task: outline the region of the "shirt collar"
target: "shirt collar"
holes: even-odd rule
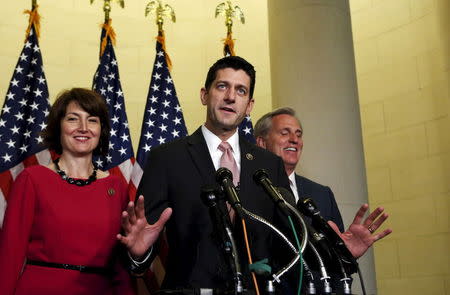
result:
[[[290,181],[292,184],[293,185],[296,187],[297,185],[296,186],[295,172],[293,171],[288,177]]]
[[[202,124],[201,129],[202,133],[205,139],[207,145],[210,150],[216,150],[222,141],[218,136],[211,132],[208,128],[203,125]],[[239,134],[236,129],[235,133],[229,138],[226,141],[229,143],[233,150],[233,154],[235,154],[240,150],[239,147]]]

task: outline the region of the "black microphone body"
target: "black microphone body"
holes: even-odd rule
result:
[[[214,230],[213,233],[216,238],[228,261],[234,276],[235,287],[234,294],[242,294],[243,276],[235,241],[233,234],[231,221],[228,212],[225,208],[220,208],[219,198],[217,197],[218,191],[218,187],[210,186],[204,186],[201,190],[201,198],[204,204],[209,208],[209,212],[213,225]]]
[[[324,234],[331,244],[332,246],[341,257],[346,264],[350,271],[349,273],[357,272],[357,264],[356,260],[348,249],[343,240],[339,236],[331,227],[325,219],[320,215],[320,211],[317,206],[311,198],[301,198],[298,203],[298,207],[301,212],[312,219],[312,223],[313,227],[317,229]]]
[[[231,223],[228,215],[223,213],[223,211],[219,207],[219,199],[217,196],[217,189],[213,186],[205,186],[201,188],[201,198],[204,204],[209,208],[209,212],[212,223],[214,229],[214,233],[217,240],[219,240],[221,244],[226,245],[229,243],[228,239],[227,230],[230,229],[231,231]]]
[[[284,215],[288,216],[292,215],[290,211],[287,207],[283,198],[280,194],[280,193],[277,189],[272,183],[268,176],[267,170],[263,169],[259,169],[254,173],[253,177],[255,182],[263,187],[264,191],[270,196],[276,205],[280,208]]]
[[[310,241],[317,247],[321,249],[321,255],[325,254],[327,256],[323,258],[330,259],[332,259],[332,257],[329,243],[324,235],[316,230],[313,226],[306,222],[305,224],[307,228],[308,233],[308,237],[310,237]],[[277,187],[278,192],[279,191],[283,198],[285,200],[294,207],[297,208],[295,204],[295,198],[291,192],[285,188],[281,187]]]
[[[234,209],[239,219],[242,219],[243,215],[241,202],[237,193],[236,188],[233,183],[233,176],[230,170],[224,167],[220,167],[216,172],[216,181],[220,184],[224,191],[229,203]]]

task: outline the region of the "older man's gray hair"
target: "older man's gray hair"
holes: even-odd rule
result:
[[[301,125],[300,121],[297,117],[295,112],[292,108],[288,107],[282,107],[284,108],[279,108],[262,116],[257,122],[254,128],[254,134],[255,138],[262,137],[266,137],[270,130],[272,126],[272,118],[276,116],[284,114],[292,116],[296,118],[299,123],[300,127]]]

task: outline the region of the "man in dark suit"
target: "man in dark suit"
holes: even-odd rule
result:
[[[321,215],[326,219],[334,222],[343,233],[344,229],[343,222],[333,193],[328,186],[324,186],[309,179],[295,173],[295,169],[300,159],[303,147],[303,129],[299,121],[295,116],[295,111],[290,108],[281,108],[267,114],[260,118],[255,126],[255,136],[257,145],[270,151],[281,157],[284,163],[285,169],[290,181],[290,186],[297,202],[299,197],[311,197],[317,205],[321,211]]]
[[[296,202],[303,197],[309,197],[313,199],[322,215],[341,238],[355,258],[362,256],[373,243],[391,233],[390,228],[378,233],[374,233],[388,217],[383,208],[381,207],[376,208],[367,218],[363,218],[368,208],[367,204],[362,205],[356,214],[354,220],[346,232],[344,229],[342,219],[332,191],[329,187],[324,186],[306,178],[296,174],[295,169],[300,159],[303,147],[303,129],[293,109],[287,107],[275,110],[266,114],[259,119],[255,126],[255,135],[258,146],[265,148],[283,159],[285,169],[289,178],[291,190],[295,196]]]
[[[226,57],[216,62],[209,70],[204,86],[200,93],[201,103],[206,106],[206,122],[190,136],[158,147],[151,151],[139,188],[138,193],[145,196],[145,214],[148,222],[154,225],[142,224],[142,197],[137,201],[136,215],[131,205],[125,214],[124,227],[128,237],[118,236],[126,244],[136,243],[146,245],[131,253],[134,257],[141,257],[148,245],[152,245],[172,210],[172,215],[166,225],[166,230],[169,248],[163,289],[184,289],[179,293],[197,292],[201,289],[233,289],[232,273],[216,240],[212,237],[213,227],[207,208],[200,199],[201,186],[215,184],[215,171],[221,166],[223,154],[219,147],[223,141],[231,145],[231,152],[237,167],[239,177],[238,190],[242,206],[248,210],[272,222],[275,212],[274,204],[259,186],[253,182],[252,175],[257,169],[266,168],[276,185],[290,187],[280,158],[265,150],[247,142],[238,135],[237,128],[241,122],[251,111],[254,103],[253,94],[255,82],[255,72],[253,66],[240,57]],[[248,221],[247,229],[254,262],[270,257],[271,235],[267,229],[255,222]],[[243,265],[246,258],[244,247],[239,247],[239,255]],[[144,228],[141,233],[135,234],[132,227],[137,224]],[[245,288],[254,289],[247,272]],[[240,229],[240,221],[235,218],[235,228]],[[161,222],[157,220],[161,213],[163,217]],[[242,242],[238,235],[238,245]]]

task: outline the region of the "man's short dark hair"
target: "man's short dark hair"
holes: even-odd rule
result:
[[[273,117],[284,114],[289,115],[295,118],[298,122],[301,128],[302,128],[302,126],[299,119],[297,118],[295,110],[289,107],[282,107],[284,108],[279,108],[262,116],[257,122],[254,128],[254,134],[255,138],[262,137],[266,137],[272,127],[272,121]]]
[[[208,90],[215,79],[217,75],[217,71],[223,69],[227,68],[231,68],[235,70],[242,70],[250,77],[250,81],[249,98],[252,99],[254,91],[256,75],[254,67],[247,61],[243,58],[238,56],[228,56],[223,58],[222,58],[217,61],[210,67],[206,78],[204,88]]]
[[[106,155],[109,147],[109,136],[110,128],[108,110],[107,106],[103,98],[96,92],[88,89],[80,88],[71,88],[73,89],[63,91],[58,95],[56,100],[50,110],[47,122],[47,126],[43,133],[44,141],[45,145],[50,149],[60,154],[62,153],[61,136],[61,121],[66,114],[67,107],[71,102],[75,102],[81,108],[92,116],[98,116],[101,124],[101,132],[98,146],[94,149],[93,154],[96,155]]]

